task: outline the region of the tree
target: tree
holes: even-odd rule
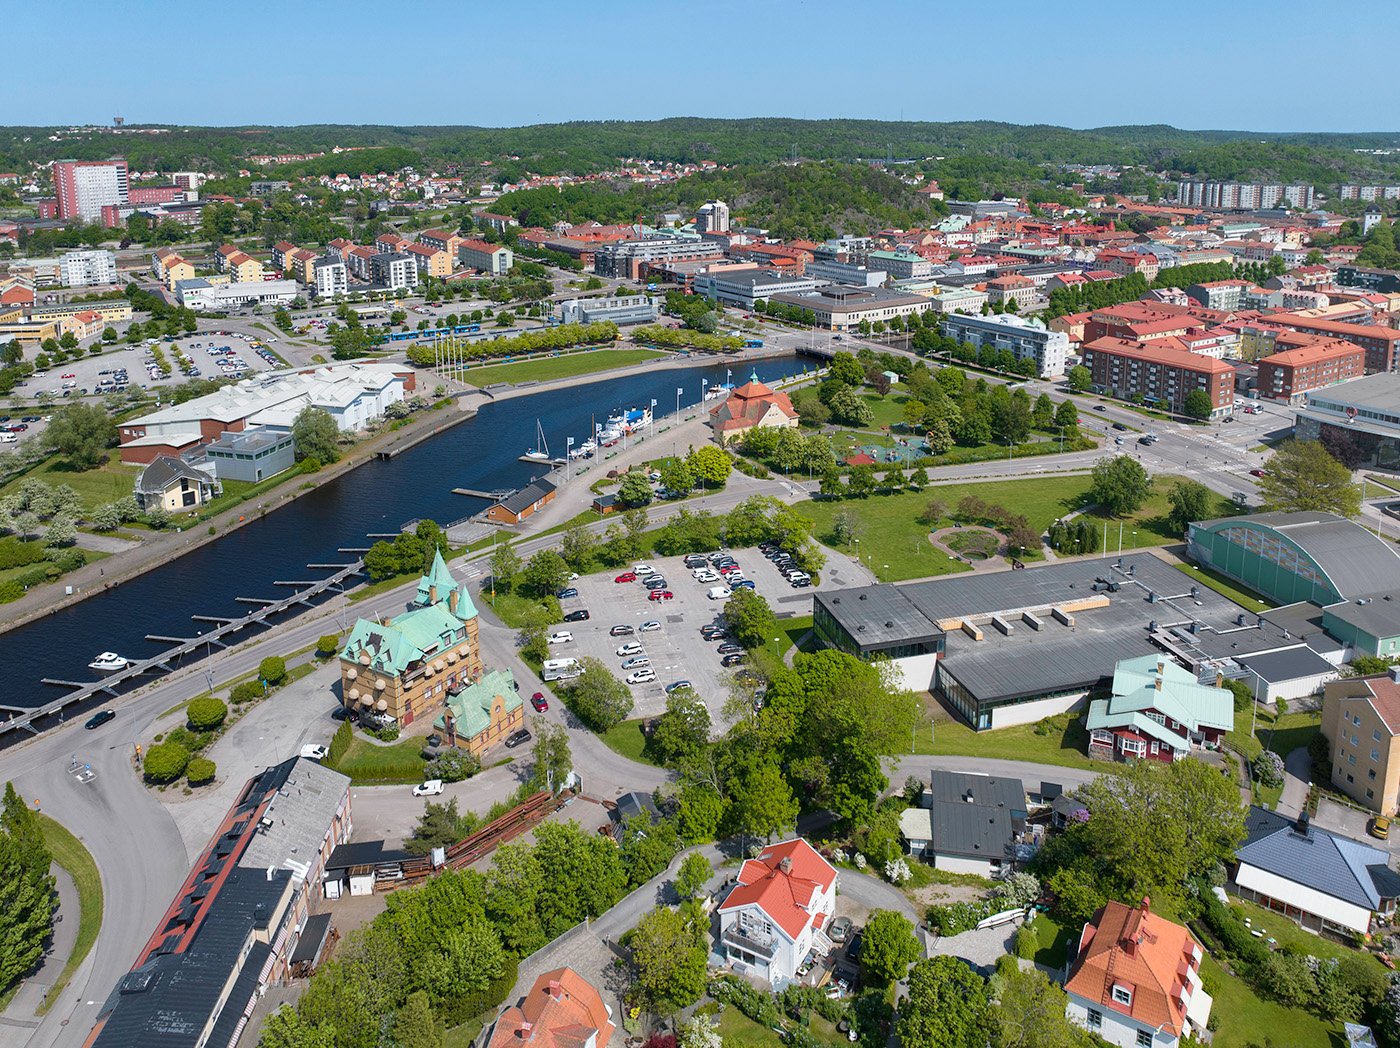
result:
[[[175,781],[183,774],[190,760],[190,752],[176,741],[166,741],[151,746],[147,752],[143,764],[145,777],[151,782],[159,785]]]
[[[1349,470],[1329,454],[1319,442],[1292,439],[1282,443],[1263,465],[1264,474],[1258,482],[1264,509],[1276,511],[1323,511],[1350,518],[1360,511],[1360,493]]]
[[[893,911],[877,910],[868,919],[863,937],[864,944],[860,958],[861,967],[876,983],[887,984],[902,979],[913,962],[919,958],[921,951],[913,924],[904,916]]]
[[[653,500],[653,490],[644,471],[629,471],[622,477],[617,494],[618,501],[627,506],[645,506]]]
[[[329,658],[335,655],[339,651],[340,643],[340,638],[339,634],[330,634],[319,637],[316,646],[317,655],[323,658]]]
[[[1035,402],[1032,412],[1032,423],[1035,428],[1044,430],[1050,428],[1054,421],[1055,405],[1047,393],[1041,393]]]
[[[213,781],[216,776],[217,768],[215,762],[203,757],[193,757],[187,766],[186,775],[189,785],[194,786],[204,785]]]
[[[261,660],[258,671],[259,678],[267,683],[268,687],[275,687],[286,681],[287,673],[285,661],[281,656],[268,656]]]
[[[697,1012],[681,1026],[677,1036],[678,1048],[722,1048],[722,1038],[719,1032],[718,1025],[707,1016]]]
[[[1007,966],[1004,972],[1000,965],[992,980],[996,1002],[989,1016],[991,1028],[991,1048],[1077,1048],[1085,1043],[1084,1033],[1066,1017],[1066,993],[1038,970]]]
[[[584,523],[580,522],[571,525],[565,529],[561,541],[560,551],[566,562],[577,571],[584,572],[590,566],[594,552],[598,544],[597,539]]]
[[[711,721],[706,703],[690,689],[680,689],[667,697],[666,710],[655,722],[646,745],[649,755],[664,766],[673,767],[686,761],[698,754],[710,741]]]
[[[443,1025],[433,1014],[428,994],[420,990],[409,995],[408,999],[395,1015],[393,1025],[393,1044],[398,1048],[443,1048],[445,1042]]]
[[[895,1031],[903,1045],[918,1045],[922,1048],[983,1048],[986,1041],[985,1023],[988,1009],[985,983],[966,963],[955,957],[942,955],[917,962],[910,974],[907,994],[901,1002]]]
[[[708,488],[719,488],[725,485],[732,469],[731,457],[719,447],[707,445],[696,449],[687,456],[685,462],[692,475]]]
[[[43,435],[44,447],[63,456],[75,467],[81,470],[93,468],[104,459],[106,450],[117,442],[117,428],[104,408],[95,404],[74,403],[66,405],[55,413]]]
[[[1113,516],[1125,516],[1137,510],[1147,498],[1150,490],[1150,479],[1146,471],[1138,461],[1126,455],[1116,455],[1101,460],[1092,468],[1089,498]]]
[[[296,1008],[290,1005],[284,1005],[267,1017],[258,1040],[259,1048],[337,1048],[336,1030],[328,1024],[319,1023],[313,1024],[302,1019]]]
[[[903,420],[906,428],[912,430],[916,429],[923,423],[927,409],[923,402],[912,397],[905,401],[903,412]]]
[[[853,354],[845,351],[838,351],[834,355],[827,372],[828,378],[852,387],[858,387],[862,385],[865,379],[865,370]]]
[[[558,551],[550,550],[541,550],[530,557],[520,575],[521,586],[527,594],[542,596],[555,593],[564,586],[571,572],[568,564]]]
[[[1214,409],[1210,395],[1203,390],[1195,389],[1187,393],[1182,402],[1182,410],[1187,417],[1197,420],[1204,420],[1210,417]]]
[[[873,410],[870,406],[852,387],[842,386],[833,392],[827,404],[835,421],[851,426],[863,427],[872,425],[874,419]]]
[[[186,709],[187,721],[191,729],[198,732],[211,731],[220,726],[226,718],[228,713],[227,705],[217,697],[207,696],[190,701]]]
[[[0,988],[7,988],[30,971],[43,955],[44,944],[50,933],[56,906],[54,879],[49,872],[52,860],[37,819],[11,784],[7,781],[0,818],[0,944]]]
[[[563,725],[537,721],[533,754],[535,762],[531,780],[541,789],[552,787],[555,792],[561,791],[573,767],[567,732]]]
[[[723,619],[739,643],[749,649],[760,647],[773,637],[777,627],[776,619],[766,599],[753,590],[742,588],[732,593],[722,612]]]
[[[456,799],[452,798],[445,803],[426,802],[423,813],[409,838],[405,842],[405,850],[417,855],[428,855],[436,847],[448,847],[467,837],[477,828],[479,821],[472,813],[459,813]]]
[[[1082,365],[1076,365],[1070,369],[1067,377],[1070,390],[1077,392],[1086,392],[1092,384],[1092,374],[1088,368]]]
[[[799,811],[799,806],[777,763],[765,760],[746,771],[731,789],[732,817],[738,829],[771,840],[775,833],[794,825]]]
[[[699,851],[688,854],[682,861],[673,884],[678,896],[683,900],[699,896],[713,874],[713,868],[709,860]]]
[[[118,339],[118,335],[114,328],[106,326],[101,335],[101,342],[108,345],[114,344]]]
[[[1168,494],[1168,501],[1171,506],[1170,520],[1174,531],[1179,534],[1184,534],[1188,525],[1193,522],[1209,519],[1212,493],[1205,485],[1193,480],[1183,480],[1175,482]]]
[[[636,974],[636,984],[647,1009],[658,1015],[668,1015],[699,1000],[704,991],[706,976],[706,953],[701,932],[680,912],[661,906],[644,916],[627,940]]]
[[[490,561],[492,576],[497,589],[509,589],[513,578],[521,569],[522,563],[520,556],[510,544],[506,543],[495,546]]]
[[[563,690],[564,699],[570,710],[595,732],[606,732],[624,720],[632,713],[633,699],[629,687],[615,676],[597,659],[586,657],[581,660],[582,671],[578,677],[573,678]]]
[[[299,412],[293,421],[292,432],[297,460],[313,459],[323,464],[334,463],[339,457],[338,442],[339,432],[333,417],[323,409],[308,405]]]
[[[1054,419],[1055,426],[1062,430],[1067,430],[1077,426],[1079,418],[1078,409],[1072,401],[1067,400],[1060,403],[1056,409]]]

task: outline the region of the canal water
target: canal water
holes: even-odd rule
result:
[[[536,445],[536,419],[541,420],[551,454],[562,457],[568,436],[581,445],[592,425],[620,408],[648,406],[654,397],[658,421],[675,411],[679,388],[682,410],[701,402],[703,379],[712,385],[726,381],[726,367],[712,365],[654,372],[554,389],[485,405],[477,415],[387,461],[372,460],[300,496],[290,504],[121,585],[0,636],[0,664],[11,666],[6,698],[18,705],[37,706],[62,694],[56,686],[40,684],[40,677],[87,682],[97,675],[86,666],[100,651],[115,651],[129,658],[150,657],[169,645],[144,640],[148,634],[193,638],[205,625],[190,618],[195,614],[238,617],[255,607],[235,597],[279,599],[292,592],[274,580],[314,580],[330,573],[306,567],[312,563],[343,563],[354,556],[337,553],[339,547],[367,547],[369,533],[396,533],[405,521],[430,518],[445,524],[484,508],[487,503],[451,493],[454,486],[487,491],[518,488],[542,472],[540,466],[521,462],[518,457]],[[758,377],[770,381],[802,370],[790,357],[757,361]],[[657,455],[670,453],[663,437],[657,440]],[[751,367],[731,377],[741,385]]]

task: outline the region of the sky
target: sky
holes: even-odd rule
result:
[[[1360,17],[1332,17],[1316,0],[1168,6],[1141,1],[1005,0],[1000,4],[907,0],[704,0],[698,3],[618,0],[274,0],[158,2],[147,0],[48,0],[9,5],[6,36],[27,44],[9,49],[0,97],[0,124],[44,125],[110,122],[213,125],[326,123],[515,125],[572,120],[771,116],[929,120],[986,119],[1080,127],[1165,123],[1188,129],[1390,131],[1397,92],[1388,62],[1363,60],[1367,40],[1393,39],[1400,28],[1400,4],[1370,5]],[[1306,71],[1318,59],[1345,73],[1346,98],[1377,100],[1374,109],[1338,104],[1338,86]],[[62,32],[62,25],[98,27],[93,32]],[[61,31],[61,47],[42,45]]]

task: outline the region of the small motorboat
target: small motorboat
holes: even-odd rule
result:
[[[129,660],[114,652],[103,652],[89,664],[89,668],[101,672],[115,672],[127,668],[130,664]]]

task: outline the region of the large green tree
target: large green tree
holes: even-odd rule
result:
[[[1205,485],[1193,480],[1181,480],[1174,483],[1168,494],[1168,501],[1171,507],[1170,520],[1174,533],[1184,534],[1188,525],[1193,522],[1209,519],[1212,499],[1212,493]]]
[[[885,910],[876,910],[869,916],[863,934],[863,947],[860,958],[862,969],[878,984],[887,984],[902,979],[922,952],[912,922],[901,914]]]
[[[1150,491],[1151,481],[1146,471],[1138,461],[1127,455],[1115,455],[1098,461],[1091,472],[1090,499],[1112,515],[1119,517],[1125,516],[1137,510],[1146,500]]]
[[[923,1048],[984,1048],[987,1038],[986,1022],[988,1006],[985,982],[966,962],[951,956],[941,955],[917,962],[910,974],[907,993],[900,1003],[896,1032],[902,1045],[917,1045]]]
[[[297,459],[315,459],[324,465],[336,462],[339,456],[338,443],[339,431],[333,417],[323,409],[308,405],[302,409],[293,420],[292,433]]]
[[[581,674],[572,678],[562,690],[565,701],[570,710],[596,732],[606,732],[627,718],[633,709],[633,700],[630,688],[597,659],[585,656],[581,661]]]
[[[753,590],[741,588],[732,593],[722,612],[723,619],[736,640],[747,649],[760,648],[773,637],[777,628],[777,621],[766,599]]]
[[[706,975],[706,954],[703,931],[686,913],[661,906],[646,914],[627,939],[635,971],[637,988],[647,1009],[656,1015],[669,1015],[698,1001],[704,992]]]
[[[81,470],[91,469],[105,458],[106,450],[117,443],[117,430],[114,422],[103,407],[97,404],[71,403],[58,410],[44,432],[42,439],[46,448],[65,457],[71,465]]]
[[[1187,417],[1198,420],[1204,420],[1209,418],[1214,408],[1210,395],[1203,390],[1195,389],[1187,393],[1182,402],[1182,410]]]
[[[1319,441],[1289,440],[1280,445],[1263,466],[1264,476],[1259,478],[1258,485],[1265,509],[1279,511],[1326,511],[1349,517],[1357,516],[1360,509],[1360,490],[1352,481],[1351,471],[1330,455]]]
[[[42,956],[44,943],[50,932],[56,907],[54,879],[50,873],[51,857],[35,814],[28,808],[11,783],[7,782],[0,817],[0,989],[6,988],[30,971]]]

